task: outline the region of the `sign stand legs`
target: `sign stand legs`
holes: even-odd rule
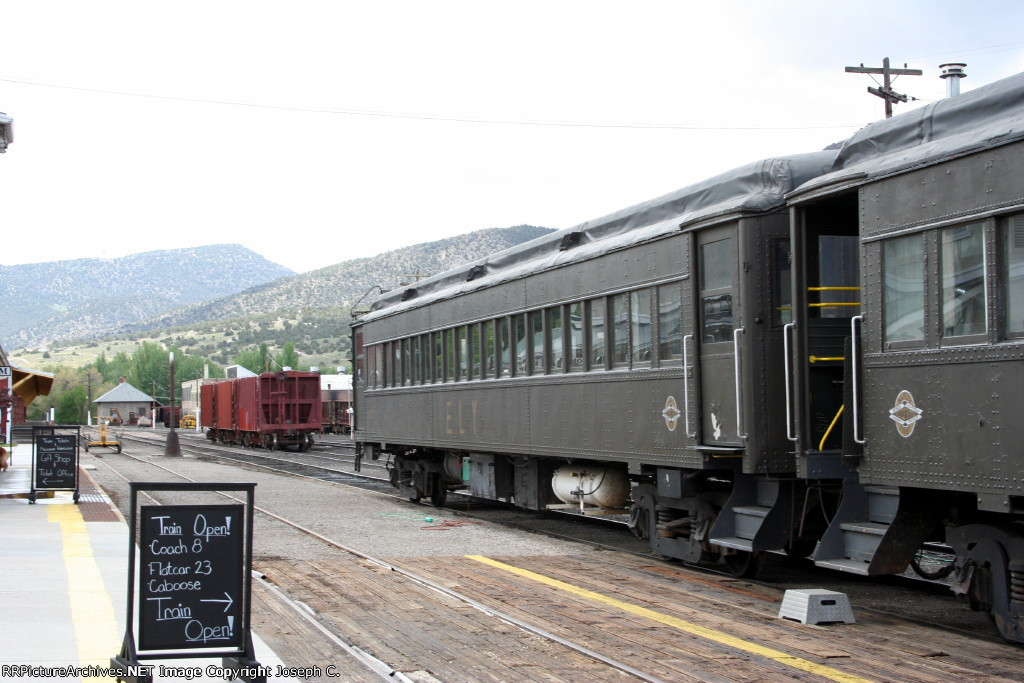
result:
[[[153,683],[152,670],[150,666],[143,669],[137,657],[133,634],[129,628],[125,636],[120,654],[110,659],[111,668],[116,668],[122,671],[131,673],[138,672],[138,675],[128,675],[120,676],[117,680],[123,683]]]
[[[245,652],[245,656],[231,656],[222,658],[222,667],[235,672],[235,677],[242,681],[249,683],[266,683],[267,679],[266,675],[251,675],[252,672],[260,672],[266,669],[255,659],[255,651],[250,631],[246,636]]]

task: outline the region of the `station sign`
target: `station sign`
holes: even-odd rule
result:
[[[267,669],[256,660],[251,631],[251,600],[254,497],[255,483],[218,483],[130,482],[130,507],[126,630],[120,653],[111,658],[111,666],[122,671],[139,671],[144,660],[209,657],[221,657],[223,670],[248,683],[266,683]],[[139,493],[162,492],[158,499],[181,498],[178,494],[221,493],[240,490],[246,493],[244,504],[139,505]],[[144,673],[119,676],[122,683],[152,683],[152,676]]]
[[[33,426],[33,443],[34,459],[32,471],[32,480],[29,498],[30,503],[34,503],[37,491],[74,491],[74,500],[77,504],[79,496],[79,426]]]
[[[242,616],[244,505],[193,506],[142,506],[139,576],[140,631],[139,646],[142,650],[231,648],[241,649],[244,645]]]

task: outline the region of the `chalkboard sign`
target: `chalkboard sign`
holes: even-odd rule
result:
[[[35,460],[33,489],[38,490],[78,490],[78,434],[35,433]]]
[[[139,646],[141,650],[206,649],[243,648],[245,641],[243,607],[247,601],[243,593],[245,505],[141,506],[139,585],[140,620],[139,625]]]

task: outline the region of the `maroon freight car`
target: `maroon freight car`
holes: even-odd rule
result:
[[[347,434],[351,432],[351,414],[352,403],[351,390],[322,390],[321,418],[323,433],[334,433]]]
[[[320,393],[319,373],[292,371],[282,371],[219,382],[201,387],[201,419],[208,438],[214,441],[275,450],[283,446],[294,445],[303,451],[313,444],[314,434],[321,432]]]

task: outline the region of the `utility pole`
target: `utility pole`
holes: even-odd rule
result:
[[[891,76],[906,75],[924,75],[922,70],[905,68],[901,69],[890,68],[889,57],[885,57],[881,68],[873,67],[864,67],[863,63],[858,67],[846,66],[844,72],[851,73],[883,74],[883,86],[879,88],[867,87],[868,92],[881,98],[885,101],[885,112],[886,118],[891,118],[893,102],[905,102],[909,101],[907,96],[893,91],[891,86],[892,82]]]

